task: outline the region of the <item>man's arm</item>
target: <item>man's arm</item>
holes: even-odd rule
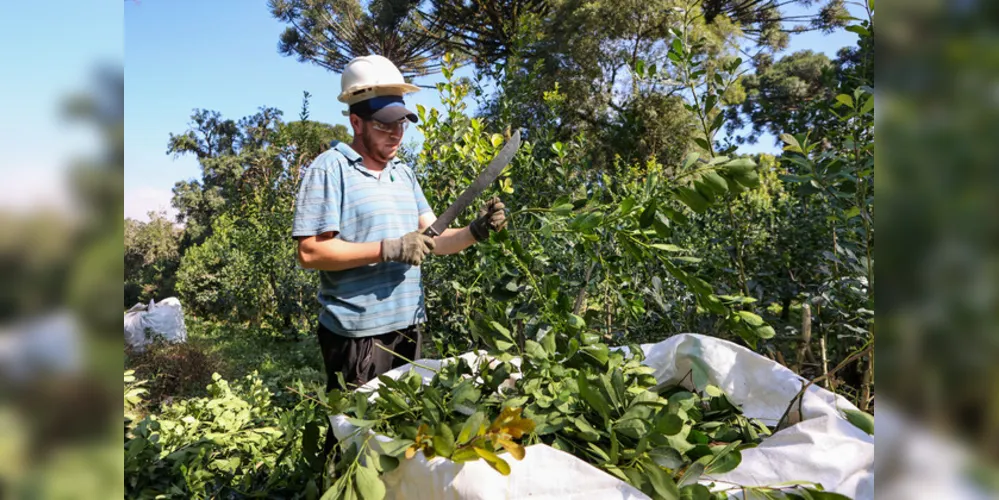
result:
[[[303,268],[330,271],[339,271],[382,262],[381,242],[356,243],[348,242],[335,238],[337,233],[329,232],[316,236],[311,236],[299,238],[297,255],[299,263]]]
[[[436,245],[434,252],[435,255],[447,255],[457,253],[475,244],[476,242],[468,227],[458,229],[454,228],[448,228],[440,235],[434,238]],[[419,217],[419,227],[422,232],[435,222],[437,218],[433,213],[425,213]]]

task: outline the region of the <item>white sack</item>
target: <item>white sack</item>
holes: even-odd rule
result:
[[[181,343],[187,341],[187,333],[180,301],[174,297],[169,297],[157,303],[151,300],[147,307],[132,306],[124,317],[124,330],[125,342],[134,349],[141,351],[158,336],[171,343]]]
[[[704,485],[716,480],[751,486],[774,485],[790,481],[804,481],[822,484],[824,488],[860,500],[872,499],[874,490],[874,439],[843,418],[841,410],[857,408],[841,397],[813,384],[801,401],[801,421],[767,438],[756,448],[743,450],[741,465],[729,473],[701,478]],[[398,468],[382,477],[387,487],[387,499],[471,499],[560,498],[614,499],[647,498],[636,489],[577,458],[544,445],[529,446],[524,461],[509,459],[511,475],[505,478],[482,461],[458,464],[439,457],[426,461],[421,452],[412,460],[402,460]],[[757,418],[769,425],[775,425],[805,381],[789,369],[734,343],[698,334],[680,334],[658,343],[640,346],[646,355],[645,364],[655,369],[655,376],[660,383],[676,384],[689,375],[702,388],[704,383],[718,386],[752,418]],[[337,438],[346,439],[356,430],[343,415],[331,416]],[[407,373],[411,365],[406,365],[385,374],[395,379]],[[421,360],[417,363],[437,369],[441,360]],[[427,383],[434,374],[428,370],[416,368]],[[379,385],[376,380],[359,390],[371,390]],[[461,355],[474,360],[475,353]]]

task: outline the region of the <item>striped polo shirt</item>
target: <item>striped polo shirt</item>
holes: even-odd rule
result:
[[[292,237],[313,236],[328,232],[338,232],[337,238],[350,242],[373,242],[400,237],[419,228],[418,216],[432,212],[412,169],[397,159],[393,159],[380,174],[365,167],[360,155],[347,144],[335,141],[331,149],[318,156],[303,173],[296,201]],[[362,337],[382,334],[424,322],[426,317],[420,267],[396,262],[384,262],[341,271],[320,271],[319,303],[323,306],[319,321],[333,332],[346,337]]]

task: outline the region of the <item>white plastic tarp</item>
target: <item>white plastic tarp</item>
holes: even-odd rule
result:
[[[734,470],[725,474],[702,477],[702,484],[761,486],[775,485],[792,481],[819,483],[826,489],[860,500],[874,498],[874,438],[847,422],[841,410],[857,408],[845,399],[813,384],[794,408],[797,423],[765,438],[759,446],[742,451],[742,463]],[[388,499],[407,500],[438,499],[473,500],[522,498],[581,499],[617,499],[648,498],[640,491],[573,456],[544,445],[534,445],[527,448],[526,456],[521,462],[510,458],[511,474],[503,477],[482,460],[458,464],[439,457],[427,461],[421,453],[384,476]],[[784,366],[731,342],[696,334],[680,334],[658,343],[641,345],[646,356],[645,364],[655,369],[656,380],[664,384],[688,383],[692,380],[701,390],[706,383],[718,386],[743,408],[745,414],[772,426],[776,424],[806,381]],[[357,439],[356,430],[343,415],[330,416],[338,439]],[[428,383],[434,375],[430,370],[407,365],[386,373],[395,379],[414,369]],[[436,369],[443,362],[423,359],[417,363]],[[376,379],[359,390],[372,390],[380,384]],[[474,360],[475,352],[462,355]]]
[[[124,335],[126,344],[141,352],[157,336],[161,337],[166,341],[172,343],[187,342],[187,333],[180,301],[174,297],[169,297],[157,303],[152,300],[147,304],[137,304],[128,310],[124,316]]]

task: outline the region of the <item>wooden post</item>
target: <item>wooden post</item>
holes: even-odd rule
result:
[[[873,382],[874,364],[874,351],[872,349],[868,356],[868,366],[863,376],[862,388],[859,409],[862,411],[869,412],[871,392],[871,386]]]
[[[802,305],[802,318],[801,337],[798,349],[796,361],[795,372],[801,374],[802,368],[805,358],[811,354],[810,348],[811,334],[811,309],[809,304],[806,303]]]

